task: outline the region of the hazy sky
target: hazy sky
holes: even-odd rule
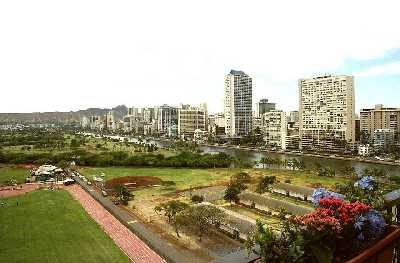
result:
[[[63,111],[82,109],[89,107],[110,107],[122,104],[134,106],[207,102],[211,112],[222,111],[224,77],[231,69],[242,70],[253,77],[253,99],[268,98],[277,103],[280,109],[293,110],[298,108],[298,86],[297,79],[327,73],[354,74],[356,78],[356,108],[372,106],[377,103],[400,107],[400,1],[367,0],[303,1],[257,1],[209,0],[195,1],[188,0],[132,1],[73,0],[65,1],[54,0],[44,1],[0,0],[0,112]]]

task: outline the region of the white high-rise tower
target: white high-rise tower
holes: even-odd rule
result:
[[[226,135],[233,137],[238,136],[245,136],[251,131],[252,127],[252,78],[250,77],[242,71],[231,70],[229,74],[225,77],[225,102],[224,100],[225,108],[225,120],[226,124],[225,129]]]

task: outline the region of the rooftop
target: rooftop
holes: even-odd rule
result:
[[[247,74],[242,71],[232,70],[230,72],[231,75],[243,75],[247,76]]]

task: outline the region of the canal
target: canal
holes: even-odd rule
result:
[[[201,146],[200,149],[205,153],[212,153],[223,152],[230,155],[242,160],[252,162],[261,160],[262,157],[268,156],[272,158],[283,160],[287,160],[295,158],[303,160],[307,167],[315,166],[317,162],[323,166],[332,168],[337,171],[346,166],[350,166],[354,167],[357,173],[361,173],[364,169],[369,168],[373,168],[384,169],[387,173],[388,176],[396,175],[400,175],[400,166],[395,166],[379,164],[368,163],[357,161],[353,161],[343,160],[328,158],[308,156],[301,156],[276,153],[272,153],[262,152],[256,150],[252,150],[229,148],[214,146]]]

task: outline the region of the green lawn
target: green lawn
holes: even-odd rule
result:
[[[78,202],[73,199],[67,191],[61,190],[56,191],[40,190],[16,197],[0,200],[7,203],[0,208],[0,261],[9,263],[18,262],[27,262],[49,263],[64,262],[72,263],[91,262],[95,263],[102,262],[131,262],[126,256],[102,230],[98,224],[88,215]],[[19,206],[15,206],[18,201]]]
[[[99,176],[101,172],[105,172],[105,181],[116,177],[133,176],[155,176],[164,181],[175,181],[177,190],[186,189],[192,187],[212,185],[228,181],[231,174],[239,171],[235,169],[196,169],[174,168],[129,168],[109,167],[104,168],[83,168],[79,171],[88,178],[92,178],[92,174]]]
[[[28,176],[29,175],[29,171],[28,169],[9,167],[0,167],[0,185],[4,183],[12,178],[16,180],[19,183],[23,183]]]
[[[343,183],[348,181],[348,179],[335,177],[324,177],[318,176],[310,172],[302,171],[275,170],[273,169],[255,169],[253,170],[266,175],[273,175],[277,177],[283,183],[286,179],[290,179],[292,184],[302,186],[314,187],[318,184],[320,184],[324,187],[331,189],[334,189],[335,184],[339,183]]]

